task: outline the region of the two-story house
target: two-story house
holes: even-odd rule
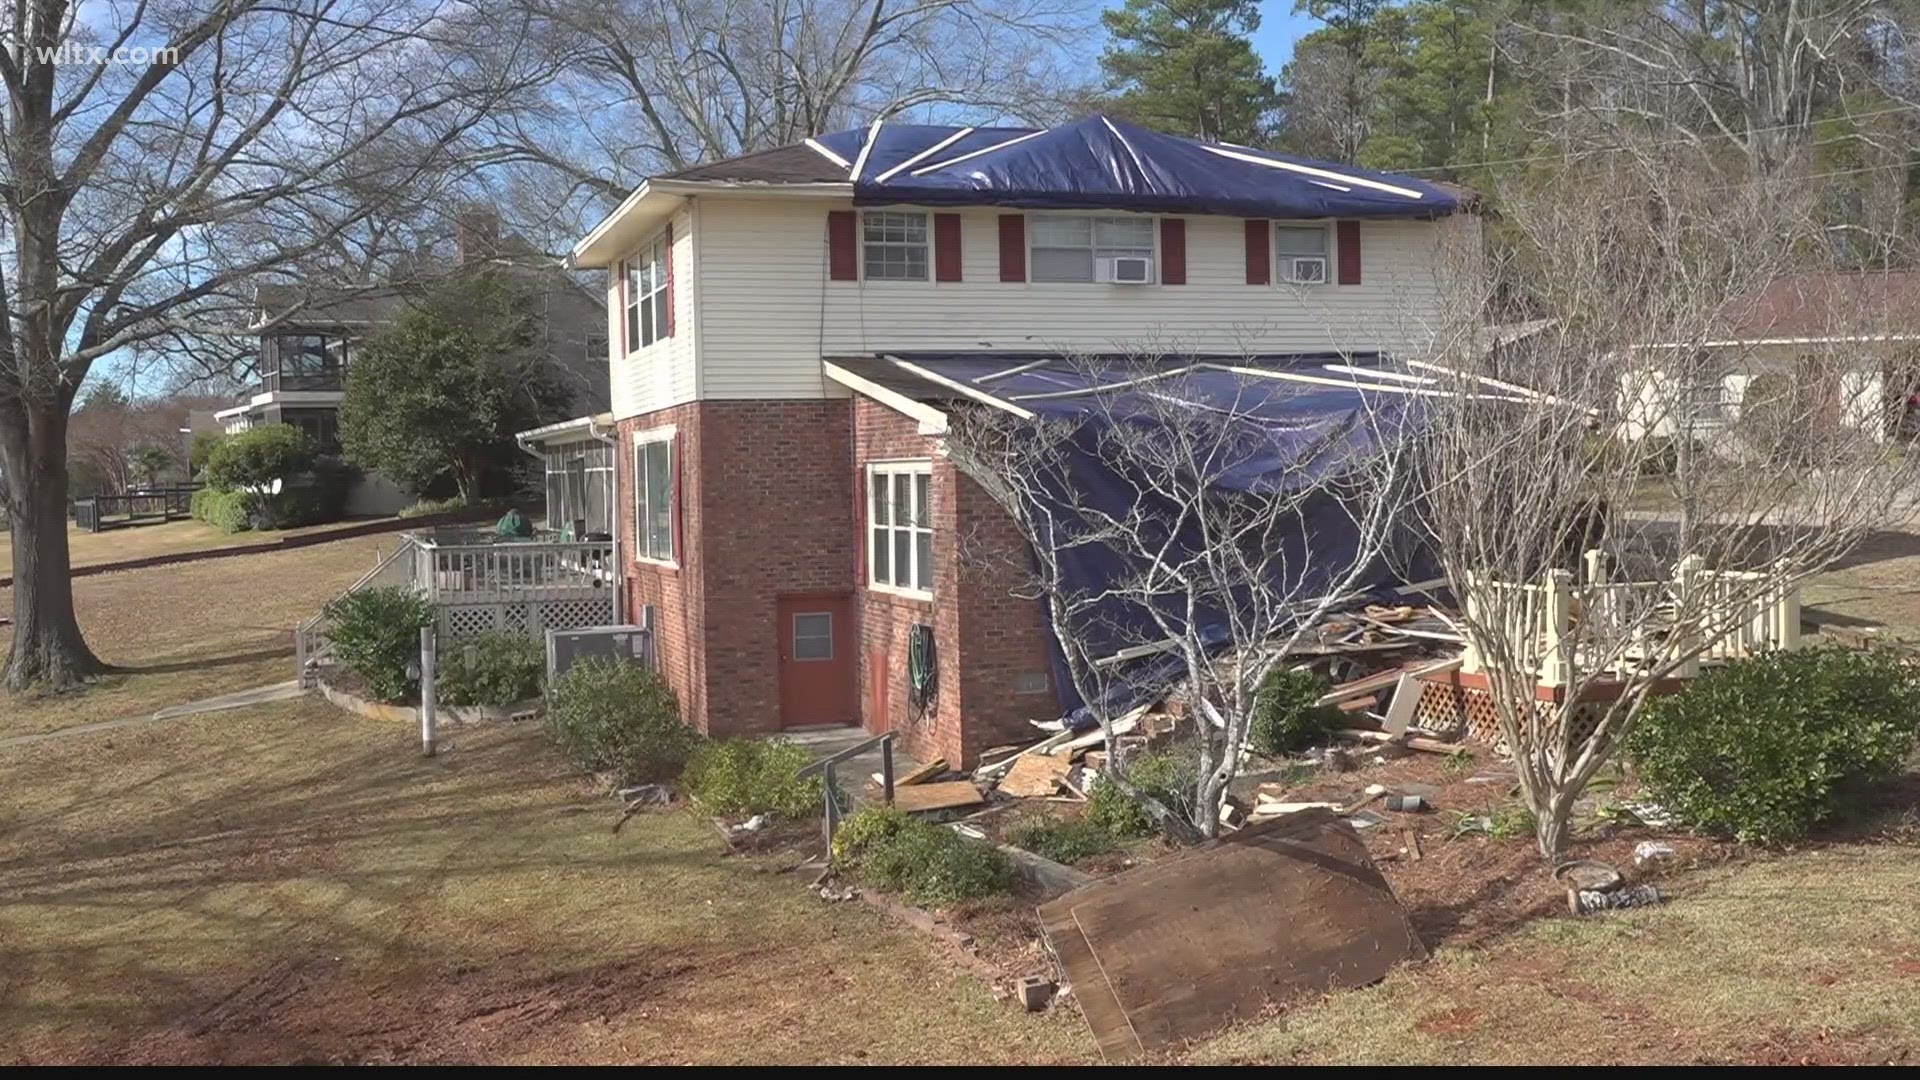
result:
[[[243,390],[240,403],[214,414],[223,431],[234,432],[263,424],[286,423],[301,428],[320,455],[339,454],[338,414],[356,345],[407,310],[419,292],[416,286],[339,289],[322,286],[264,285],[256,289],[254,329],[260,334],[256,381]],[[501,232],[496,213],[480,208],[461,213],[456,225],[454,262],[436,272],[450,276],[484,269],[508,274],[536,308],[542,340],[535,342],[571,395],[573,411],[605,409],[608,389],[603,300],[556,261],[517,235]],[[346,512],[352,516],[389,514],[411,503],[417,495],[378,473],[361,474],[347,492]]]
[[[1027,720],[1060,715],[1041,604],[1016,597],[1006,563],[959,557],[962,543],[1021,544],[1009,519],[942,455],[943,402],[993,400],[991,371],[975,381],[941,373],[962,360],[1006,376],[1066,353],[1216,355],[1254,362],[1307,354],[1363,358],[1422,348],[1438,321],[1447,234],[1477,226],[1452,189],[1411,179],[1174,137],[1097,116],[1052,129],[956,128],[883,123],[659,177],[644,184],[574,247],[573,265],[607,269],[619,541],[630,621],[653,620],[661,666],[693,724],[713,734],[742,734],[829,723],[901,730],[916,753],[968,764],[988,746],[1030,738]]]

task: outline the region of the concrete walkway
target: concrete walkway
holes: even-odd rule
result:
[[[84,724],[28,735],[0,739],[0,749],[27,746],[57,739],[106,731],[188,716],[240,708],[299,697],[305,693],[294,680],[262,687],[220,695],[159,710],[149,715]]]

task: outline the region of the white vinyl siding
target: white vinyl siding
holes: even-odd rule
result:
[[[929,597],[933,589],[933,566],[930,462],[906,462],[871,465],[868,477],[869,507],[869,583],[875,587]]]
[[[673,537],[673,436],[671,431],[642,433],[635,438],[633,478],[636,558],[665,563],[674,562]]]
[[[862,215],[862,276],[873,281],[928,281],[929,253],[928,214],[920,212],[883,211],[865,211]]]
[[[845,392],[821,375],[821,357],[906,351],[1059,350],[1121,351],[1150,341],[1195,352],[1256,353],[1392,350],[1419,354],[1447,319],[1440,239],[1452,230],[1479,228],[1471,216],[1426,221],[1365,221],[1360,225],[1365,257],[1364,284],[1322,289],[1249,286],[1245,280],[1245,228],[1242,219],[1186,215],[1187,285],[1105,290],[1074,283],[1002,283],[999,275],[999,207],[960,209],[963,280],[915,290],[888,283],[829,282],[825,214],[850,205],[834,198],[727,198],[704,199],[697,210],[700,398],[766,400],[836,398]],[[685,289],[677,278],[675,291],[683,313]]]
[[[1152,259],[1154,255],[1155,219],[1148,217],[1100,217],[1066,214],[1031,214],[1029,218],[1030,255],[1029,277],[1037,283],[1075,282],[1088,283],[1099,280],[1097,269],[1100,259],[1129,256]]]
[[[672,293],[674,333],[645,349],[623,354],[621,342],[638,340],[625,337],[627,317],[620,284],[624,269],[608,275],[607,286],[611,405],[617,419],[635,416],[695,400],[697,392],[695,303],[699,288],[698,276],[694,271],[697,247],[695,214],[685,209],[672,217],[674,288],[662,291],[655,303],[665,305],[667,291]],[[653,309],[657,329],[663,308]]]

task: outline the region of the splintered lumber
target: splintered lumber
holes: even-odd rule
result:
[[[986,801],[979,790],[970,780],[955,781],[917,784],[895,789],[893,807],[908,812],[920,812],[980,805]]]
[[[1394,686],[1398,681],[1404,669],[1395,667],[1334,687],[1316,699],[1316,705],[1335,705],[1349,700],[1377,695],[1381,691]]]
[[[975,780],[983,780],[1000,774],[1012,768],[1013,764],[1020,758],[1038,753],[1049,753],[1055,748],[1071,740],[1074,736],[1071,731],[1063,730],[1025,748],[1010,756],[989,764],[984,764],[975,769],[973,775]]]
[[[1459,742],[1448,742],[1422,736],[1398,737],[1379,731],[1352,729],[1338,729],[1332,733],[1338,737],[1359,741],[1398,745],[1430,753],[1446,754],[1472,749],[1467,744]]]
[[[1105,743],[1107,733],[1097,726],[1087,732],[1055,746],[1046,752],[1055,755],[1073,756],[1078,752]],[[1117,736],[1133,732],[1147,712],[1148,706],[1142,705],[1111,721],[1109,726],[1113,735]]]
[[[1036,798],[1054,795],[1073,767],[1068,758],[1037,754],[1020,757],[999,783],[998,791],[1019,798]]]
[[[895,781],[896,786],[913,785],[925,783],[948,770],[948,762],[943,758],[937,758],[912,770]]]
[[[1095,882],[1039,906],[1041,926],[1104,1057],[1113,1062],[1132,1060],[1307,996],[1373,984],[1400,962],[1425,956],[1425,947],[1353,828],[1329,811],[1318,808],[1274,819]]]

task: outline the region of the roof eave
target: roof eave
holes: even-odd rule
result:
[[[770,183],[766,182],[657,178],[645,182],[573,247],[566,264],[573,269],[609,267],[646,238],[691,197],[787,196],[849,198],[854,190],[849,182]]]

